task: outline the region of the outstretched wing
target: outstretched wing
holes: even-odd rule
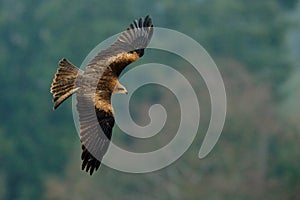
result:
[[[141,18],[138,20],[134,20],[126,30],[120,34],[116,41],[108,48],[100,52],[88,63],[87,67],[87,71],[92,70],[97,70],[97,68],[111,66],[111,69],[115,70],[117,77],[125,67],[132,62],[133,62],[143,55],[138,53],[142,51],[147,47],[152,37],[153,33],[153,27],[152,20],[150,16],[146,16],[145,19]],[[133,52],[137,51],[137,57]]]
[[[80,128],[80,137],[82,145],[82,153],[81,157],[82,161],[82,170],[90,171],[90,175],[92,175],[94,171],[98,169],[101,163],[101,161],[108,148],[112,134],[112,129],[114,125],[114,119],[113,114],[111,110],[104,110],[95,106],[93,100],[90,96],[78,94],[77,97],[77,108],[79,116]]]
[[[111,105],[111,96],[121,71],[129,64],[143,55],[141,53],[148,44],[153,34],[153,27],[151,18],[148,16],[143,20],[141,17],[139,20],[135,20],[118,38],[108,49],[102,51],[94,58],[90,61],[86,68],[86,70],[81,79],[78,79],[76,84],[80,86],[81,90],[77,95],[77,110],[79,115],[80,129],[80,137],[82,145],[82,169],[90,172],[91,176],[95,170],[99,168],[102,159],[108,148],[112,134],[112,130],[114,123],[113,109]]]

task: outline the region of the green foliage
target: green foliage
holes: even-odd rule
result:
[[[267,82],[275,86],[284,82],[289,75],[289,72],[292,68],[286,47],[285,39],[287,29],[289,26],[282,8],[277,1],[265,1],[229,0],[225,1],[221,0],[213,0],[209,1],[203,1],[203,3],[196,3],[186,2],[182,7],[168,1],[162,5],[167,10],[172,10],[172,12],[165,12],[164,18],[166,21],[164,25],[168,27],[177,29],[188,34],[199,41],[209,52],[216,56],[227,57],[233,57],[245,64],[249,71],[254,73],[258,77],[260,81]],[[180,19],[175,17],[180,15]],[[181,13],[187,13],[183,16]]]
[[[31,0],[23,1],[1,0],[0,5],[0,78],[1,89],[0,118],[0,199],[41,199],[57,195],[59,199],[70,199],[101,196],[109,200],[111,196],[117,198],[123,194],[125,199],[133,199],[139,191],[146,197],[173,199],[180,197],[187,199],[201,197],[213,199],[231,199],[235,197],[246,199],[261,197],[270,191],[276,194],[278,185],[267,184],[269,180],[283,183],[282,194],[298,194],[299,166],[295,160],[299,157],[295,143],[297,136],[280,134],[278,130],[270,131],[278,121],[273,112],[277,99],[273,99],[279,85],[289,78],[292,67],[286,49],[286,38],[290,24],[284,13],[292,10],[296,4],[296,0],[285,1],[281,0],[258,1],[234,0],[203,0],[173,1],[169,0],[141,1],[128,0],[124,1],[99,0],[75,1],[60,0],[46,1]],[[73,123],[70,101],[53,113],[49,88],[56,69],[56,63],[61,57],[66,57],[79,66],[88,52],[97,44],[110,36],[123,30],[131,20],[147,14],[152,15],[155,25],[177,30],[191,36],[202,44],[214,58],[227,58],[234,61],[231,66],[243,63],[231,71],[244,67],[252,74],[244,76],[247,72],[232,73],[233,77],[227,79],[227,84],[234,80],[236,88],[241,83],[250,84],[248,98],[243,97],[241,103],[238,91],[233,92],[228,99],[235,103],[230,104],[228,123],[223,133],[221,145],[212,158],[195,162],[196,149],[168,170],[142,176],[141,182],[139,177],[115,172],[103,167],[97,177],[92,179],[84,173],[80,174],[79,143],[74,144],[78,139]],[[256,153],[256,142],[260,141],[264,132],[275,132],[276,137],[269,136],[260,146],[259,150],[275,155],[267,166],[269,179],[265,179],[264,175],[251,179],[254,183],[259,182],[265,190],[253,196],[244,179],[250,178],[254,170],[246,170],[250,164],[244,156],[253,157]],[[149,104],[162,100],[167,104],[169,100],[159,93],[149,98]],[[231,74],[230,65],[226,65],[227,61],[220,61],[219,65],[225,73]],[[255,162],[255,169],[264,171],[260,165],[266,157],[259,157]],[[168,58],[158,54],[154,58],[160,63],[168,62]],[[74,159],[69,158],[74,149],[78,150]],[[261,92],[261,98],[251,99],[257,92]],[[245,154],[237,153],[243,144]],[[271,90],[264,86],[265,90],[260,90],[261,85],[269,85]],[[272,123],[262,121],[270,116]],[[229,149],[223,159],[223,148]],[[294,122],[286,129],[293,130]],[[241,190],[237,194],[235,187],[239,186]],[[154,188],[156,193],[149,192],[149,188]],[[180,69],[185,69],[185,63],[179,63],[183,65]],[[138,102],[144,102],[145,95]],[[83,182],[78,186],[76,181]],[[110,188],[116,188],[117,193]],[[143,116],[144,112],[136,115]],[[206,189],[200,191],[201,186]],[[199,91],[204,88],[195,88]]]

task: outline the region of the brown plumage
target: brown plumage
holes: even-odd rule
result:
[[[151,18],[147,16],[143,19],[135,20],[130,25],[109,48],[98,53],[88,64],[85,71],[78,69],[74,65],[64,58],[58,63],[59,67],[52,83],[50,91],[53,95],[54,104],[53,109],[55,109],[65,100],[70,96],[75,93],[77,98],[77,110],[79,115],[80,129],[80,138],[82,145],[82,169],[91,174],[99,168],[101,161],[107,150],[111,139],[113,126],[115,122],[113,108],[111,104],[111,97],[112,93],[124,93],[128,91],[119,83],[118,78],[121,73],[126,66],[143,56],[144,50],[149,43],[153,33],[153,27]]]

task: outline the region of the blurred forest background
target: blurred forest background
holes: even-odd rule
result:
[[[1,86],[0,117],[0,199],[9,200],[54,199],[228,199],[296,199],[300,196],[300,126],[298,121],[300,117],[300,69],[300,6],[298,0],[194,0],[178,1],[166,0],[140,1],[126,0],[122,1],[104,0],[71,1],[63,0],[0,0],[0,82]],[[198,41],[210,54],[215,61],[224,79],[228,101],[228,109],[225,127],[219,141],[211,153],[201,161],[197,156],[210,116],[210,106],[208,93],[204,83],[195,78],[191,81],[200,98],[201,113],[200,129],[193,144],[181,158],[166,168],[149,174],[129,174],[118,172],[103,165],[92,177],[80,170],[80,143],[74,126],[70,100],[53,113],[49,88],[59,59],[66,57],[78,67],[89,52],[99,43],[108,37],[124,30],[132,20],[147,14],[151,15],[156,26],[178,30]],[[168,96],[174,97],[163,88],[149,86],[147,90],[139,89],[134,100],[139,109],[132,109],[139,123],[147,122],[148,112],[147,108],[154,103],[165,105],[169,116],[178,114]],[[173,66],[184,74],[194,73],[184,60],[169,59],[170,55],[148,50],[143,59],[137,63],[157,62]],[[114,133],[113,140],[126,142],[122,145],[140,145],[129,139],[116,127]]]

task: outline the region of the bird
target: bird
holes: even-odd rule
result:
[[[113,107],[111,103],[111,98],[112,94],[127,94],[127,90],[119,81],[119,77],[123,69],[143,56],[146,48],[150,42],[153,34],[153,25],[151,17],[148,15],[144,18],[136,19],[127,27],[107,49],[101,51],[93,58],[89,61],[84,70],[78,68],[64,57],[58,63],[58,67],[49,91],[53,94],[53,99],[54,104],[53,109],[55,110],[69,97],[75,94],[77,102],[76,107],[78,112],[80,128],[80,139],[82,152],[81,157],[82,163],[81,168],[91,175],[100,167],[103,156],[106,154],[111,140],[113,128],[115,123]]]

